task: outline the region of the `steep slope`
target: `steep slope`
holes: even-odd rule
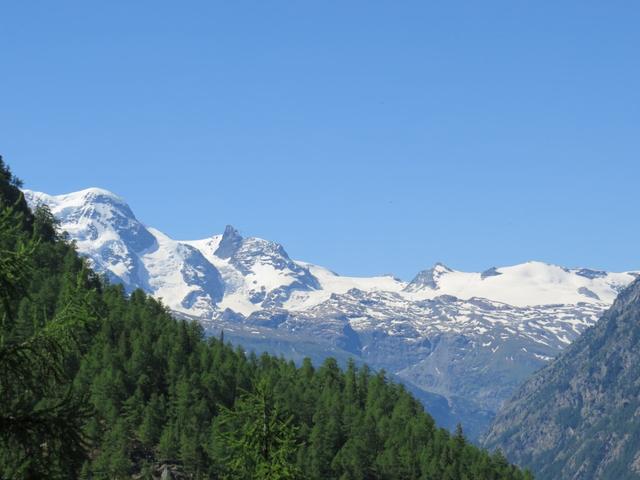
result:
[[[524,384],[500,412],[485,439],[485,445],[491,448],[500,447],[511,460],[534,469],[539,479],[625,479],[640,478],[640,348],[640,279],[621,293],[613,305],[594,326],[590,328],[554,361]]]
[[[462,420],[472,438],[482,431],[500,406],[529,374],[540,368],[587,328],[608,308],[618,292],[635,278],[633,273],[613,273],[584,269],[570,269],[538,262],[489,269],[481,273],[457,271],[440,263],[420,273],[409,283],[389,275],[367,278],[342,276],[320,266],[291,259],[280,244],[259,238],[243,236],[229,225],[222,234],[200,240],[177,241],[152,228],[143,226],[120,197],[100,189],[90,189],[58,197],[25,190],[29,204],[46,203],[72,238],[77,241],[79,252],[89,258],[96,269],[113,280],[123,282],[129,291],[137,286],[159,298],[178,315],[199,320],[211,335],[224,333],[248,348],[280,354],[297,359],[309,356],[320,362],[329,354],[345,360],[350,357],[390,372],[433,401],[449,409],[436,419],[447,428]]]

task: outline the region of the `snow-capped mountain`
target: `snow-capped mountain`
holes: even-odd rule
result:
[[[319,361],[323,356],[351,357],[386,370],[406,382],[428,405],[438,420],[448,426],[462,421],[471,437],[481,432],[503,401],[535,370],[544,364],[594,322],[638,273],[614,273],[585,269],[569,269],[536,261],[477,273],[456,271],[440,263],[420,272],[408,283],[391,276],[346,278],[323,267],[291,259],[280,244],[259,238],[245,237],[229,225],[223,233],[201,240],[177,241],[139,222],[123,199],[103,189],[93,188],[57,197],[25,190],[25,197],[32,206],[46,205],[97,271],[104,273],[111,281],[122,282],[129,291],[139,287],[157,297],[178,314],[199,320],[212,335],[224,329],[225,335],[250,348],[281,353],[297,359],[307,355]]]

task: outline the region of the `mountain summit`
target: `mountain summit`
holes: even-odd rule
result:
[[[236,228],[230,225],[227,225],[217,248],[213,254],[222,259],[227,259],[231,257],[235,254],[242,244],[243,239]]]
[[[432,267],[432,268],[419,272],[409,284],[405,287],[404,291],[411,292],[416,292],[426,288],[435,290],[439,289],[439,284],[438,280],[444,275],[453,271],[445,265],[439,262]]]

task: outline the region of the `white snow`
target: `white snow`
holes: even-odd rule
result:
[[[296,261],[300,266],[308,268],[312,275],[317,278],[321,286],[320,290],[305,292],[300,291],[294,293],[284,307],[289,310],[297,311],[306,309],[319,304],[330,298],[331,294],[343,294],[352,289],[358,289],[367,292],[377,291],[394,292],[400,292],[407,284],[391,276],[361,277],[357,277],[341,276],[323,267],[300,261]]]
[[[515,306],[528,306],[558,304],[597,303],[612,303],[617,295],[618,288],[629,284],[635,277],[629,273],[608,273],[605,277],[591,279],[577,274],[575,270],[568,270],[556,265],[533,261],[525,263],[496,269],[501,274],[481,279],[481,273],[471,273],[452,270],[440,272],[437,281],[437,289],[425,287],[416,291],[402,293],[406,298],[414,300],[434,298],[439,295],[447,294],[466,300],[474,297],[485,298]],[[578,293],[583,286],[598,295],[600,300]]]
[[[25,196],[31,204],[45,203],[54,215],[62,220],[62,226],[77,242],[78,250],[126,282],[130,282],[139,267],[145,270],[147,284],[140,285],[163,299],[170,308],[196,315],[211,315],[227,308],[246,315],[261,309],[260,302],[252,303],[249,299],[291,284],[299,277],[295,267],[276,268],[269,259],[269,255],[280,255],[271,242],[256,238],[247,238],[247,257],[251,260],[248,273],[243,273],[227,259],[221,259],[214,254],[223,235],[215,235],[205,239],[188,241],[176,241],[156,229],[145,227],[132,216],[130,222],[136,222],[156,239],[157,245],[145,252],[131,252],[112,224],[116,214],[120,217],[130,213],[124,200],[108,191],[96,187],[77,192],[56,196],[25,190]],[[320,289],[295,290],[282,307],[291,311],[307,310],[331,299],[332,295],[343,295],[353,289],[381,296],[378,300],[394,311],[413,309],[417,301],[432,299],[442,295],[451,295],[463,300],[477,298],[491,301],[518,307],[588,304],[603,307],[612,303],[620,289],[635,279],[631,273],[609,273],[591,278],[578,274],[578,270],[540,262],[530,262],[496,269],[497,275],[482,277],[481,273],[456,271],[437,264],[433,269],[433,279],[437,288],[415,285],[407,292],[408,284],[391,276],[355,277],[339,275],[324,267],[296,260],[296,265],[306,270],[317,279]],[[218,270],[223,280],[225,293],[222,301],[217,304],[207,297],[199,298],[189,310],[181,305],[182,299],[197,288],[186,282],[181,272],[188,246],[196,248],[210,264]],[[365,308],[368,317],[382,319],[387,313]],[[587,319],[567,318],[562,322],[578,326],[584,325]],[[470,322],[470,318],[463,313],[450,320],[457,324]],[[97,197],[106,197],[109,202],[96,202]],[[269,254],[261,257],[261,250],[270,248]],[[106,260],[103,254],[105,247],[111,254]],[[134,265],[132,258],[139,258],[141,266]],[[558,331],[562,342],[569,341]],[[497,313],[494,322],[502,322]],[[553,326],[544,326],[550,332]]]

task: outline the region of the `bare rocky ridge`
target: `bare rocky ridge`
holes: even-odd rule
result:
[[[594,326],[588,329],[556,359],[526,382],[500,411],[484,439],[485,447],[502,449],[510,460],[533,469],[538,479],[579,479],[584,480],[604,478],[627,479],[640,478],[640,371],[640,279],[619,295],[613,305]]]

